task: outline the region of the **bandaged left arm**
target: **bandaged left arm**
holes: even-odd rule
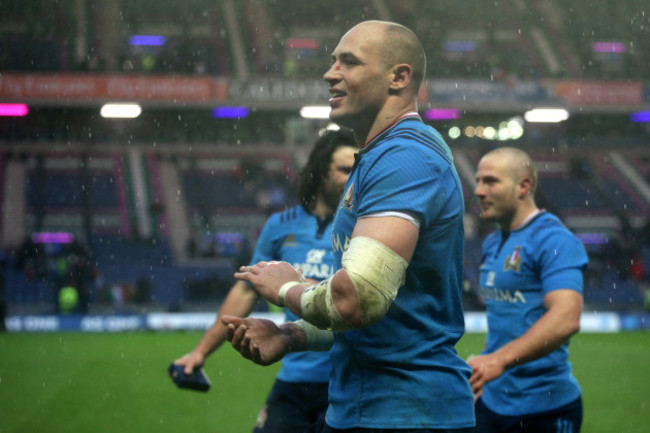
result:
[[[399,255],[379,241],[365,236],[357,236],[352,239],[348,249],[343,253],[342,266],[353,285],[359,304],[361,316],[361,328],[366,327],[379,320],[385,315],[404,282],[408,262]],[[306,289],[300,297],[301,317],[320,328],[341,331],[357,328],[344,320],[339,313],[332,297],[332,277]]]

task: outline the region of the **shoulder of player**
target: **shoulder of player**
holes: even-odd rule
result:
[[[289,224],[289,225],[293,224],[300,219],[311,215],[304,209],[302,205],[296,205],[287,209],[273,213],[267,221],[267,225],[281,226]]]
[[[567,235],[574,236],[573,234],[556,215],[545,211],[535,218],[530,225],[530,236],[543,238],[552,235]]]
[[[430,160],[436,162],[446,162],[451,164],[453,160],[451,152],[441,135],[433,128],[429,126],[414,122],[408,122],[413,125],[409,127],[406,125],[397,128],[389,134],[379,143],[377,147],[385,152],[399,152],[416,160]]]
[[[559,218],[552,214],[546,212],[541,215],[531,224],[530,230],[530,235],[531,243],[535,245],[538,252],[550,249],[556,250],[563,249],[572,245],[575,247],[582,244],[575,234],[565,226]]]

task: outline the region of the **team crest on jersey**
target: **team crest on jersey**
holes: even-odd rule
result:
[[[506,258],[503,269],[504,271],[513,270],[516,272],[520,272],[521,265],[521,261],[522,261],[520,252],[521,246],[516,246],[513,250]]]
[[[353,206],[353,190],[354,184],[352,184],[347,190],[344,195],[341,201],[341,205],[349,210],[351,210]]]

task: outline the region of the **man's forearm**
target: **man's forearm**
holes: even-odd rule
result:
[[[562,314],[549,311],[538,320],[526,333],[499,349],[495,354],[499,356],[506,369],[538,359],[556,350],[567,341],[569,337],[579,330],[577,327],[567,323],[566,317]]]

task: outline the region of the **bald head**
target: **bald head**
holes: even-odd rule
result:
[[[523,150],[511,147],[503,147],[494,150],[484,155],[482,159],[490,158],[489,159],[498,161],[500,165],[506,169],[506,173],[516,182],[524,178],[530,179],[530,195],[533,196],[537,189],[538,179],[537,171],[534,163],[530,156]]]
[[[426,73],[426,56],[422,45],[420,41],[413,31],[402,25],[396,23],[385,21],[372,20],[363,22],[354,27],[369,26],[376,28],[379,36],[378,51],[386,67],[390,68],[398,64],[407,64],[411,67],[412,73],[411,81],[413,89],[417,92],[421,85]]]

